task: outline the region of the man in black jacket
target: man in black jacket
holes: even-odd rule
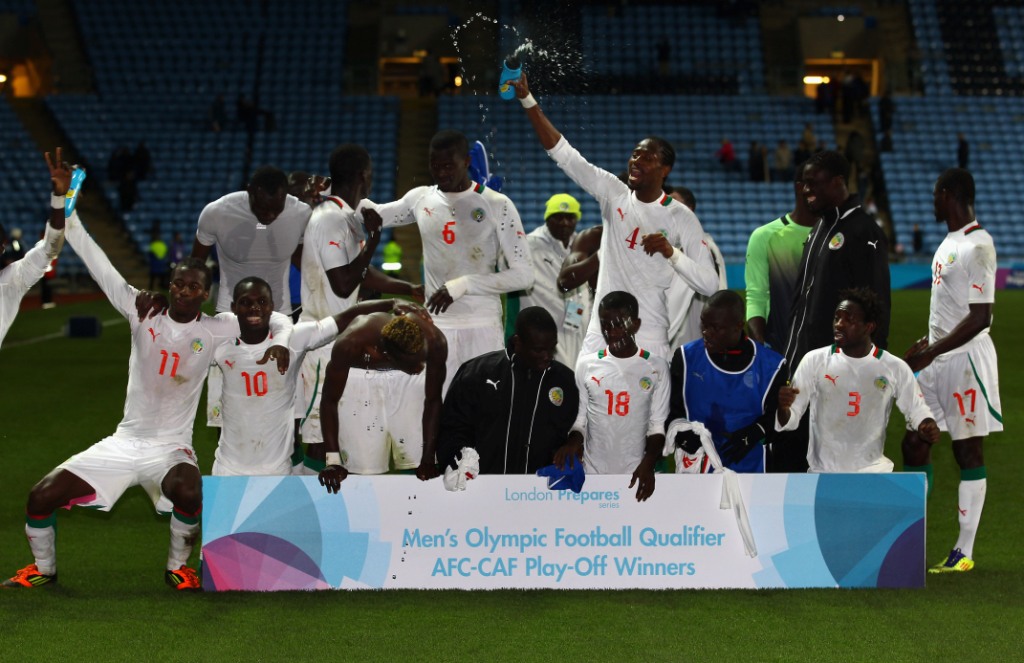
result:
[[[815,154],[807,161],[803,173],[803,195],[812,213],[819,217],[803,249],[785,354],[787,368],[791,377],[803,357],[809,350],[833,344],[833,320],[842,289],[868,288],[878,295],[882,309],[872,340],[880,348],[886,348],[890,321],[890,281],[887,238],[875,220],[862,209],[860,197],[846,189],[851,166],[844,156],[834,151],[824,151]],[[807,423],[802,421],[795,438],[773,446],[768,461],[768,472],[803,472],[806,468]]]
[[[579,398],[573,371],[553,359],[557,341],[557,328],[551,314],[539,307],[529,307],[519,311],[514,332],[506,349],[485,354],[465,362],[456,373],[445,399],[442,412],[437,458],[443,467],[455,466],[462,447],[474,447],[480,455],[480,472],[484,474],[513,474],[534,473],[540,468],[551,464],[555,451],[564,444],[577,413]]]
[[[872,339],[878,347],[886,348],[890,316],[890,283],[887,240],[882,230],[871,216],[863,210],[859,196],[849,193],[846,185],[850,167],[845,157],[835,151],[825,151],[813,155],[806,164],[803,176],[803,193],[811,211],[820,217],[805,244],[799,272],[799,286],[794,304],[786,353],[787,364],[792,374],[807,350],[830,345],[833,340],[832,321],[841,290],[862,287],[872,290],[881,298],[883,311]]]

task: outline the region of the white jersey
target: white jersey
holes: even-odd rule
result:
[[[584,435],[584,461],[586,472],[598,474],[632,474],[643,458],[646,446],[646,437],[664,433],[664,424],[669,411],[670,383],[669,365],[666,360],[641,349],[633,356],[625,359],[614,357],[605,349],[596,353],[581,357],[576,367],[576,381],[580,396],[578,415],[572,429]]]
[[[534,284],[520,300],[521,308],[540,306],[551,314],[558,328],[558,342],[555,359],[568,366],[574,366],[582,346],[582,341],[592,313],[592,300],[588,285],[584,284],[568,292],[564,292],[557,286],[557,279],[562,265],[570,250],[553,236],[546,225],[542,225],[527,235],[535,274]]]
[[[27,292],[44,274],[54,258],[59,254],[65,231],[54,229],[47,223],[44,237],[20,259],[5,267],[0,273],[0,345],[2,343],[19,310],[21,300]]]
[[[699,295],[683,281],[677,279],[667,293],[667,305],[672,317],[670,321],[670,344],[673,349],[678,348],[694,340],[701,338],[700,317],[708,297]],[[728,283],[724,258],[719,248],[711,235],[705,232],[704,240],[711,254],[718,273],[718,290],[728,290]]]
[[[261,365],[257,363],[269,347],[278,343],[271,334],[260,344],[247,344],[238,339],[220,346],[213,355],[224,375],[222,399],[223,424],[215,456],[214,475],[231,475],[290,474],[294,429],[293,411],[297,381],[306,351],[327,344],[337,336],[338,329],[334,319],[330,317],[318,322],[302,322],[295,326],[288,344],[291,357],[288,371],[282,376],[273,361]]]
[[[850,358],[834,346],[814,349],[803,357],[792,380],[792,386],[799,389],[787,425],[780,427],[776,419],[776,430],[794,430],[810,405],[810,429],[807,459],[811,472],[889,472],[894,464],[883,453],[889,416],[894,402],[915,431],[925,419],[933,418],[911,369],[904,361],[872,345],[870,352],[863,358]]]
[[[219,289],[216,306],[218,312],[229,311],[235,285],[245,277],[254,276],[264,279],[270,286],[279,312],[291,313],[288,278],[291,256],[300,244],[311,214],[310,207],[291,195],[286,196],[284,210],[270,225],[263,225],[257,221],[250,208],[249,197],[245,190],[228,194],[208,204],[200,214],[196,238],[204,246],[216,246],[220,272]]]
[[[633,192],[613,174],[589,163],[563,136],[548,154],[567,175],[599,202],[604,228],[600,248],[601,264],[594,301],[598,304],[605,295],[613,291],[625,291],[635,296],[639,303],[639,316],[643,323],[635,339],[640,346],[669,348],[670,312],[667,305],[666,292],[674,281],[680,278],[696,292],[710,297],[718,288],[718,280],[700,222],[690,209],[666,194],[655,202],[645,203],[638,200]],[[662,232],[678,250],[669,261],[660,255],[649,256],[642,250],[642,236]],[[593,351],[602,344],[598,316],[592,316],[583,352]]]
[[[303,244],[301,291],[302,310],[301,319],[305,321],[315,321],[336,315],[355,305],[358,293],[358,288],[348,297],[340,297],[333,292],[326,271],[348,265],[358,257],[363,237],[362,226],[353,210],[340,198],[331,196],[315,209],[306,228]]]
[[[959,230],[949,232],[937,249],[932,264],[932,280],[929,323],[929,343],[934,343],[948,335],[956,326],[968,316],[970,304],[994,303],[996,284],[996,253],[991,236],[976,221]],[[954,354],[967,351],[972,345],[968,343],[943,354]],[[990,333],[988,326],[977,336]]]
[[[502,319],[501,294],[530,288],[534,278],[529,249],[518,212],[509,197],[475,183],[468,190],[456,193],[444,193],[436,186],[423,186],[412,189],[400,200],[378,206],[366,200],[366,204],[379,210],[385,227],[417,223],[422,239],[426,298],[445,285],[454,301],[445,312],[433,315],[438,328],[464,328],[500,324]]]
[[[73,214],[67,221],[66,237],[110,302],[129,321],[132,339],[127,393],[123,418],[117,429],[117,435],[155,444],[173,444],[191,448],[193,426],[200,395],[213,354],[220,344],[231,340],[239,334],[237,319],[232,313],[223,313],[214,318],[202,314],[187,323],[178,323],[165,313],[148,320],[139,321],[135,304],[139,291],[127,283],[84,229],[77,215]],[[286,316],[275,314],[271,326],[282,343],[287,343],[290,323]]]

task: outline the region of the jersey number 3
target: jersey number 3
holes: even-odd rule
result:
[[[860,409],[861,396],[859,392],[849,392],[850,401],[848,403],[850,409],[847,413],[848,418],[856,416],[860,413]]]

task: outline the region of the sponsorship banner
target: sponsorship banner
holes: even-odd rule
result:
[[[440,479],[424,483],[411,476],[349,476],[338,494],[328,494],[315,477],[204,477],[203,544],[203,582],[205,590],[418,589],[482,589],[517,588],[602,589],[861,587],[924,587],[925,485],[924,474],[735,475],[744,506],[724,508],[722,475],[658,475],[655,495],[639,504],[626,476],[589,476],[581,493],[548,490],[543,479],[531,476],[482,476],[470,482],[465,492],[446,492]],[[746,542],[740,528],[744,517],[748,524]]]

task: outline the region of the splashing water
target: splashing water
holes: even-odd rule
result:
[[[459,60],[459,68],[463,81],[462,94],[471,94],[480,100],[476,105],[479,115],[478,128],[475,133],[470,126],[464,128],[467,134],[476,133],[487,151],[492,172],[501,174],[508,184],[517,179],[512,172],[502,170],[504,164],[499,156],[502,150],[502,127],[506,121],[506,108],[502,105],[501,112],[491,113],[490,103],[508,104],[496,97],[497,81],[505,57],[517,57],[521,63],[539,73],[539,91],[543,94],[544,88],[557,89],[566,85],[580,89],[589,88],[586,79],[589,72],[582,55],[582,44],[566,41],[556,22],[549,22],[543,34],[537,34],[538,23],[531,25],[533,36],[527,37],[514,25],[506,24],[481,12],[477,12],[465,21],[451,30],[450,35]],[[579,119],[579,108],[557,98],[548,102],[554,107],[566,111]],[[510,52],[498,53],[496,48],[489,49],[480,47],[494,41],[496,35],[498,44],[515,46]],[[592,123],[587,121],[579,127],[581,131],[592,128]],[[480,57],[494,58],[497,54],[495,61],[483,62]]]

